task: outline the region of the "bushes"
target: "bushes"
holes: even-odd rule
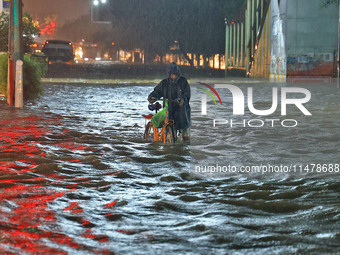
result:
[[[8,63],[8,59],[6,54],[1,54],[0,57],[0,92],[6,94],[7,85],[7,81]]]
[[[33,60],[27,55],[24,56],[23,74],[23,78],[24,100],[30,100],[38,98],[42,94],[41,78],[45,75],[46,71],[46,64]],[[0,91],[6,94],[7,84],[8,60],[7,55],[3,53],[0,57]]]
[[[28,55],[25,55],[24,57],[23,76],[24,82],[23,86],[24,90],[24,100],[31,100],[36,98],[40,96],[42,93],[41,79],[45,74],[46,73],[45,64],[31,59]]]

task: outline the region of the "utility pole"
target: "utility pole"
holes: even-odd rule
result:
[[[14,68],[13,64],[14,46],[14,39],[13,41],[14,35],[14,9],[13,0],[10,2],[9,15],[9,36],[8,49],[9,53],[8,60],[8,76],[7,97],[7,101],[10,106],[14,106]]]
[[[10,25],[9,34],[10,32],[9,41],[9,50],[10,54],[9,59],[8,85],[7,96],[8,94],[8,104],[12,106],[15,104],[15,107],[23,107],[23,99],[22,83],[23,85],[22,72],[23,50],[22,35],[23,37],[22,28],[22,0],[11,0],[10,7]],[[14,95],[21,95],[17,97],[13,100]],[[16,65],[18,60],[20,64]],[[18,71],[16,67],[16,66],[18,66]],[[16,80],[17,83],[13,82]]]

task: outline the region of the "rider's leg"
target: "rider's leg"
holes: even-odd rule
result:
[[[187,128],[185,129],[181,129],[181,130],[180,133],[181,131],[183,141],[189,140],[190,138],[189,129]]]

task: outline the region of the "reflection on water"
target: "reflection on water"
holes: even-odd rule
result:
[[[312,119],[301,118],[302,126],[288,133],[284,130],[223,129],[218,135],[224,139],[219,141],[214,136],[203,133],[193,136],[191,145],[180,143],[173,146],[146,142],[142,139],[144,122],[140,115],[148,113],[146,99],[153,86],[83,85],[45,85],[44,97],[23,111],[1,107],[0,160],[1,179],[0,186],[0,253],[111,254],[227,254],[255,254],[336,253],[340,250],[339,201],[340,181],[326,176],[315,178],[284,176],[280,178],[260,178],[220,176],[203,176],[190,172],[190,157],[200,155],[206,160],[227,158],[233,164],[267,162],[306,162],[313,157],[323,162],[339,159],[339,112],[337,99],[340,93],[329,86],[313,88]],[[207,125],[209,119],[200,119],[200,97],[193,87],[193,122]],[[266,98],[260,98],[258,104],[264,104]]]

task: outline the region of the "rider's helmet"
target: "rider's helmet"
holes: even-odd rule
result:
[[[174,74],[178,76],[180,75],[180,70],[176,63],[174,62],[173,62],[169,65],[168,70],[168,76],[170,77],[171,74]]]

